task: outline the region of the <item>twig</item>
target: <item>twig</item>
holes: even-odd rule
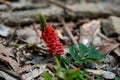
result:
[[[98,32],[97,35],[98,35],[105,40],[111,42],[108,40],[110,39],[106,37],[108,36],[106,36],[100,32]],[[119,56],[120,56],[119,53],[119,47],[114,50],[112,51],[114,52]]]
[[[98,30],[94,33],[94,34],[91,40],[90,40],[88,45],[92,44],[95,37],[97,35],[104,39],[108,41],[109,39],[103,34]]]
[[[39,30],[37,25],[35,24],[37,23],[33,23],[33,26],[36,32],[37,36],[40,36],[41,33],[40,30]]]
[[[106,40],[108,40],[108,39],[105,35],[100,32],[98,32],[97,35],[98,35],[102,38]]]
[[[33,23],[33,26],[38,37],[40,37],[41,33],[39,29],[40,27],[37,26],[36,23]]]
[[[14,77],[15,78],[17,78],[19,80],[23,80],[21,76],[9,70],[7,70],[0,68],[0,70]]]
[[[61,21],[64,26],[65,27],[63,27],[66,32],[71,39],[73,43],[76,47],[79,51],[79,49],[78,44],[76,40],[75,40],[73,35],[66,24],[63,18],[61,18]]]
[[[18,28],[17,26],[14,31],[7,42],[6,41],[6,45],[9,45],[13,38]]]

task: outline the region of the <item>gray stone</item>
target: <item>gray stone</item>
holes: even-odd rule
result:
[[[112,16],[111,16],[107,19],[105,19],[101,20],[101,26],[102,30],[106,36],[109,36],[120,35],[120,17]]]
[[[116,33],[120,35],[120,17],[112,16],[110,18],[112,21],[113,26]]]

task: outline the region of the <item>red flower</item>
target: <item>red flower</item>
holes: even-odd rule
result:
[[[59,42],[59,38],[58,38],[54,29],[52,26],[53,25],[48,24],[46,27],[46,31],[45,29],[42,33],[42,38],[47,44],[48,50],[50,54],[54,54],[61,55],[64,53],[64,50],[62,45],[60,41]]]

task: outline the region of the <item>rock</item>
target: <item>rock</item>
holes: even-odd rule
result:
[[[106,36],[116,36],[120,35],[120,17],[111,16],[107,19],[105,19],[101,20],[101,28]]]
[[[12,26],[16,26],[18,24],[30,24],[34,22],[38,22],[40,20],[38,19],[39,13],[41,13],[48,19],[46,20],[51,20],[51,19],[55,20],[58,16],[61,16],[65,18],[68,16],[70,18],[75,18],[71,16],[70,17],[66,14],[64,14],[64,10],[62,8],[52,5],[51,6],[44,8],[37,9],[31,10],[19,11],[15,11],[11,13],[9,12],[1,12],[0,15],[0,22],[7,25]],[[79,17],[83,17],[94,18],[103,17],[107,17],[111,15],[120,16],[120,7],[119,5],[115,5],[108,3],[87,3],[89,4],[82,3],[78,3],[76,4],[72,4],[72,6],[67,4],[66,7],[67,5],[69,9],[70,8],[76,15],[74,16]],[[53,16],[54,14],[54,18]]]
[[[113,28],[113,25],[112,25],[110,20],[106,19],[105,19],[101,21],[101,28],[103,32],[106,36],[111,36],[115,34],[115,32]]]
[[[103,75],[104,78],[107,79],[114,79],[115,78],[115,74],[109,71],[106,71]]]
[[[120,17],[111,16],[110,18],[112,21],[112,23],[116,33],[120,35]]]
[[[102,45],[102,40],[99,36],[95,36],[97,37],[94,37],[93,41],[93,45]]]
[[[110,55],[107,55],[104,61],[107,63],[112,63],[112,62],[114,59],[114,57]]]
[[[35,65],[37,66],[31,69],[26,68],[28,69],[25,70],[29,72],[25,73],[22,73],[20,74],[23,79],[24,80],[31,80],[39,76],[46,71],[48,71],[48,69],[46,69],[46,65]],[[40,80],[41,80],[41,79],[40,78]]]
[[[0,24],[0,36],[7,37],[8,37],[10,33],[9,32],[10,28],[9,27],[2,24]]]
[[[39,64],[42,60],[43,59],[45,58],[41,57],[34,57],[36,58],[32,59],[31,63],[35,64]]]
[[[109,71],[99,70],[86,69],[87,71],[92,73],[96,75],[102,76],[106,79],[114,79],[116,75],[113,73]]]
[[[93,20],[88,23],[83,24],[80,28],[80,33],[81,31],[79,43],[83,43],[84,45],[88,45],[89,43],[92,39],[93,35],[96,35],[95,34],[100,28],[100,20]],[[100,42],[98,41],[99,42],[94,43],[96,42],[92,42],[95,44]],[[92,40],[95,41],[96,41],[96,39]],[[97,36],[95,36],[95,37],[96,37]],[[99,38],[99,40],[100,40],[100,39]]]

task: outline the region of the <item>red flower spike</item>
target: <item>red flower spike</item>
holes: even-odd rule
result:
[[[57,54],[57,55],[61,55],[64,54],[64,49],[60,41],[59,41],[59,38],[57,37],[57,35],[53,27],[52,27],[52,25],[49,24],[47,24],[47,26],[45,26],[43,23],[42,24],[41,26],[42,26],[43,29],[42,30],[42,39],[47,43],[48,50],[50,54]],[[39,18],[45,18],[43,16]],[[43,27],[42,25],[44,25]],[[41,19],[40,19],[41,20]],[[44,20],[45,20],[45,19]],[[42,22],[42,21],[41,21]],[[45,23],[46,24],[46,23]],[[44,28],[45,27],[45,28]]]

